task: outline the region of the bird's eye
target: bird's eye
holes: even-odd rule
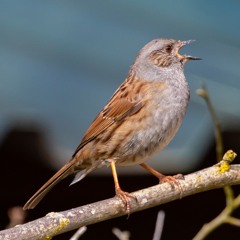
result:
[[[165,51],[168,53],[170,53],[172,50],[172,46],[170,45],[168,45],[165,47]]]

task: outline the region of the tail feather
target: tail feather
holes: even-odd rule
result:
[[[74,184],[83,179],[86,175],[94,170],[103,166],[107,164],[103,161],[94,161],[96,162],[92,163],[91,167],[86,168],[82,170],[77,173],[76,174],[73,180],[70,184],[70,186]]]
[[[56,184],[69,175],[73,173],[73,166],[75,163],[76,162],[72,160],[65,165],[52,177],[30,198],[24,206],[23,209],[25,210],[29,209],[33,209],[42,199]]]
[[[85,169],[80,171],[77,173],[76,174],[73,180],[70,184],[69,186],[70,186],[76,183],[81,180],[90,172],[91,172],[92,169],[88,168],[90,169]]]
[[[74,170],[74,166],[76,163],[75,159],[73,159],[65,165],[52,177],[30,198],[24,206],[23,209],[25,210],[29,209],[33,209],[53,187],[63,179],[75,172]],[[99,161],[96,161],[89,167],[84,168],[77,173],[76,174],[74,179],[70,185],[71,185],[81,180],[89,173],[97,168],[99,168],[107,164],[105,163],[107,162],[98,160]]]

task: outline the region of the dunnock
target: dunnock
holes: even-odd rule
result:
[[[189,100],[189,89],[183,72],[185,63],[190,60],[197,60],[200,58],[184,55],[180,55],[179,51],[183,46],[192,42],[191,40],[187,41],[160,38],[151,41],[145,45],[139,53],[130,69],[126,79],[119,87],[113,95],[108,103],[93,121],[69,162],[65,165],[34,194],[25,205],[24,209],[33,209],[47,193],[54,186],[60,181],[71,174],[75,174],[75,177],[71,185],[79,181],[92,171],[105,165],[110,165],[112,170],[115,186],[116,195],[119,196],[125,205],[128,212],[130,212],[129,197],[132,197],[129,193],[122,191],[119,184],[116,169],[116,165],[123,166],[129,166],[138,164],[159,178],[160,182],[165,182],[174,183],[176,179],[170,176],[165,176],[150,167],[144,163],[154,152],[159,151],[167,145],[176,133],[184,117]]]

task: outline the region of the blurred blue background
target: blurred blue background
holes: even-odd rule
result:
[[[149,41],[155,38],[163,37],[184,40],[193,39],[198,40],[180,51],[180,52],[203,58],[202,61],[187,63],[185,71],[191,90],[191,101],[183,124],[179,132],[169,147],[160,154],[153,157],[150,165],[158,169],[180,172],[185,171],[196,165],[205,153],[209,143],[213,140],[213,134],[212,123],[204,101],[194,93],[200,87],[202,82],[206,83],[213,102],[220,116],[224,129],[239,127],[240,113],[239,105],[240,101],[240,1],[153,1],[131,0],[111,1],[14,1],[0,1],[0,132],[2,137],[13,124],[25,127],[32,126],[39,126],[44,132],[52,155],[56,162],[50,163],[56,169],[62,166],[71,156],[91,122],[126,76],[130,66],[140,49]],[[126,168],[124,172],[132,172],[132,168]],[[141,171],[139,167],[135,172]]]

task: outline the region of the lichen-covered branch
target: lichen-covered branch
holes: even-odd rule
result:
[[[54,236],[74,229],[121,216],[127,214],[122,201],[117,197],[90,204],[73,209],[57,213],[50,213],[43,217],[34,221],[5,230],[0,232],[0,240],[21,240],[50,239]],[[179,199],[180,196],[185,197],[195,194],[213,189],[220,188],[227,185],[233,185],[240,184],[240,165],[231,165],[228,171],[221,171],[221,163],[213,166],[185,176],[185,180],[179,180],[181,185],[182,193],[180,193],[177,187],[173,189],[170,184],[166,183],[158,185],[132,193],[132,195],[136,197],[137,201],[134,199],[130,199],[131,209],[131,213],[139,211]]]
[[[223,187],[226,198],[226,206],[224,210],[215,218],[209,223],[204,225],[197,234],[194,238],[194,240],[201,240],[203,239],[218,227],[224,223],[228,223],[236,226],[240,226],[240,219],[237,219],[230,216],[234,209],[240,207],[240,200],[239,202],[240,195],[235,198],[233,190],[229,185]],[[203,86],[203,88],[197,90],[197,94],[202,97],[205,101],[207,105],[212,118],[214,128],[216,145],[217,162],[223,160],[220,165],[220,171],[225,171],[229,168],[229,164],[235,159],[236,153],[230,150],[223,156],[224,147],[223,142],[221,126],[217,113],[212,103],[206,86]]]

